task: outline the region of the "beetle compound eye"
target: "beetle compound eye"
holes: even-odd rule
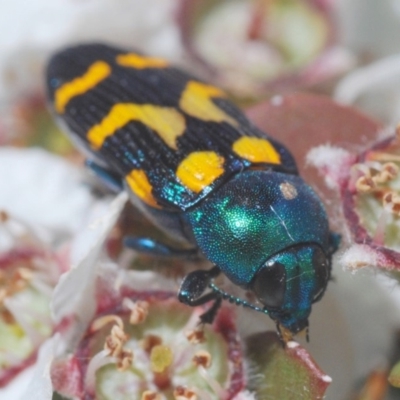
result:
[[[321,249],[316,248],[313,256],[313,265],[315,273],[316,287],[316,292],[314,298],[318,299],[325,290],[327,283],[329,279],[329,263],[325,255]]]
[[[253,290],[260,302],[264,304],[268,308],[280,308],[283,304],[286,288],[286,273],[284,265],[280,263],[266,263],[258,272],[255,277],[253,283]]]

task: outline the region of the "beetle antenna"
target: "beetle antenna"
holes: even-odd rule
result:
[[[259,307],[250,303],[245,300],[241,299],[226,292],[217,287],[212,281],[209,285],[209,288],[220,295],[221,296],[223,300],[227,300],[230,304],[240,305],[268,315],[269,313],[267,309]]]

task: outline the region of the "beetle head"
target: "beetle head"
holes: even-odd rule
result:
[[[254,292],[257,298],[269,312],[270,316],[285,328],[289,329],[292,333],[296,333],[308,326],[308,317],[311,311],[312,303],[318,300],[325,291],[330,275],[330,262],[318,245],[308,244],[301,244],[280,252],[268,259],[260,268],[255,275],[250,285],[250,289]]]

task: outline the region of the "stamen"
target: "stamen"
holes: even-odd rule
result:
[[[109,357],[106,351],[103,350],[93,356],[90,361],[89,361],[85,378],[85,386],[88,391],[93,392],[95,391],[96,381],[96,372],[102,367],[110,363]]]
[[[211,354],[207,351],[203,350],[199,350],[201,351],[196,352],[192,360],[195,365],[197,366],[201,366],[207,369],[208,368],[211,366],[212,360]]]
[[[179,386],[177,387],[176,387],[173,393],[174,399],[177,400],[197,400],[198,398],[197,394],[191,389],[183,387],[184,386]]]
[[[389,211],[395,215],[400,217],[400,195],[395,192],[391,191],[384,195],[382,200],[384,209]]]
[[[355,187],[357,191],[358,192],[365,193],[370,192],[375,189],[376,185],[375,181],[369,176],[365,175],[360,177],[356,180]]]
[[[218,381],[208,374],[207,370],[202,366],[198,366],[198,371],[201,376],[207,383],[210,386],[217,396],[218,399],[222,399],[226,397],[226,392],[222,387]]]
[[[116,315],[107,315],[97,319],[92,323],[91,328],[93,331],[97,331],[112,321],[116,324],[111,327],[110,335],[107,336],[105,340],[104,347],[105,354],[116,359],[117,369],[120,371],[124,371],[131,367],[134,355],[131,349],[124,348],[124,346],[128,340],[128,336],[124,330],[124,325],[122,319]]]
[[[385,183],[393,179],[398,175],[399,171],[399,167],[395,164],[392,162],[388,162],[390,163],[386,163],[382,166],[382,170],[378,172],[378,174],[374,177],[373,178],[376,183]]]
[[[32,323],[34,323],[27,314],[26,309],[26,305],[20,302],[15,298],[7,297],[4,301],[4,305],[12,315],[12,316],[22,329],[29,338],[34,347],[39,346],[44,340],[46,335],[42,334]]]
[[[91,330],[94,331],[100,330],[102,328],[106,325],[112,322],[116,323],[122,330],[124,326],[122,319],[119,316],[115,315],[107,315],[96,319],[91,325]]]
[[[128,298],[124,298],[123,303],[124,306],[131,310],[131,312],[129,322],[133,325],[140,324],[144,322],[148,315],[149,309],[149,303],[145,301],[140,301],[134,302],[130,299]]]
[[[193,330],[188,330],[185,334],[186,337],[191,344],[197,344],[202,343],[206,341],[205,334],[203,327],[204,326],[200,326]]]
[[[151,334],[145,336],[144,339],[143,339],[140,344],[143,350],[148,353],[150,354],[152,350],[155,346],[163,344],[162,343],[162,338],[159,336]]]
[[[118,360],[117,365],[117,369],[120,371],[125,371],[129,369],[132,365],[133,357],[133,351],[129,349],[123,349],[121,354]]]
[[[128,339],[128,337],[122,329],[118,325],[114,325],[111,330],[111,334],[106,338],[104,346],[104,350],[106,350],[110,356],[118,358],[122,357],[123,349],[124,345]]]
[[[142,395],[141,400],[162,400],[162,398],[160,394],[156,392],[148,390],[142,393]]]

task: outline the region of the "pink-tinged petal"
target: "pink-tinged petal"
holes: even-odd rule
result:
[[[196,63],[196,67],[202,67],[204,73],[238,97],[251,98],[278,92],[287,91],[321,82],[349,69],[354,63],[353,58],[347,50],[336,45],[334,20],[332,16],[333,6],[328,2],[309,0],[300,2],[275,0],[271,1],[217,1],[212,4],[195,1],[181,1],[178,17],[182,40],[189,54]]]
[[[99,216],[79,235],[78,246],[84,244],[85,249],[80,248],[73,257],[76,262],[69,271],[63,275],[55,289],[51,305],[53,315],[55,322],[61,322],[63,318],[74,315],[82,322],[91,318],[95,310],[95,287],[96,277],[98,273],[99,257],[106,239],[117,220],[127,200],[127,193],[121,193],[109,206],[104,209],[102,215]]]
[[[381,59],[365,66],[356,69],[344,77],[338,84],[335,90],[334,97],[339,103],[355,106],[377,119],[381,120],[387,124],[397,124],[400,116],[399,101],[400,103],[398,82],[400,75],[400,58],[398,54],[385,58]]]
[[[59,243],[68,238],[84,225],[89,210],[95,204],[95,200],[90,192],[88,186],[84,184],[84,174],[80,170],[63,159],[39,149],[21,149],[6,147],[0,149],[0,211],[6,212],[11,218],[22,222],[38,236],[39,240],[48,243]],[[0,225],[0,249],[4,250],[7,246],[12,246],[4,235]]]
[[[345,161],[348,171],[347,176],[341,174],[337,180],[337,187],[340,194],[343,214],[345,218],[348,231],[354,244],[342,257],[342,261],[351,268],[355,268],[370,265],[389,270],[400,269],[400,248],[399,243],[400,225],[398,219],[400,208],[399,184],[400,178],[399,134],[397,133],[387,138],[370,144],[368,148],[362,152],[353,152],[353,162],[350,155],[345,156]]]
[[[50,374],[50,368],[55,357],[59,351],[59,347],[62,346],[60,336],[57,334],[44,343],[39,352],[37,363],[36,363],[32,379],[25,392],[24,396],[21,397],[21,400],[25,399],[34,400],[51,400],[53,395],[53,386]]]
[[[59,393],[66,393],[70,396],[75,398],[81,395],[83,391],[81,379],[81,372],[79,363],[75,357],[71,356],[64,359],[54,361],[51,365],[51,381],[52,387],[58,388]]]
[[[1,334],[0,349],[0,387],[4,387],[19,374],[36,361],[37,351],[42,344],[53,332],[54,326],[48,305],[51,297],[52,290],[64,268],[63,262],[49,250],[43,247],[20,247],[0,255],[0,330]]]
[[[345,267],[351,270],[356,270],[365,267],[377,267],[384,268],[388,270],[392,270],[399,269],[400,258],[397,253],[389,251],[383,247],[380,248],[366,244],[353,244],[340,255],[340,263]]]

